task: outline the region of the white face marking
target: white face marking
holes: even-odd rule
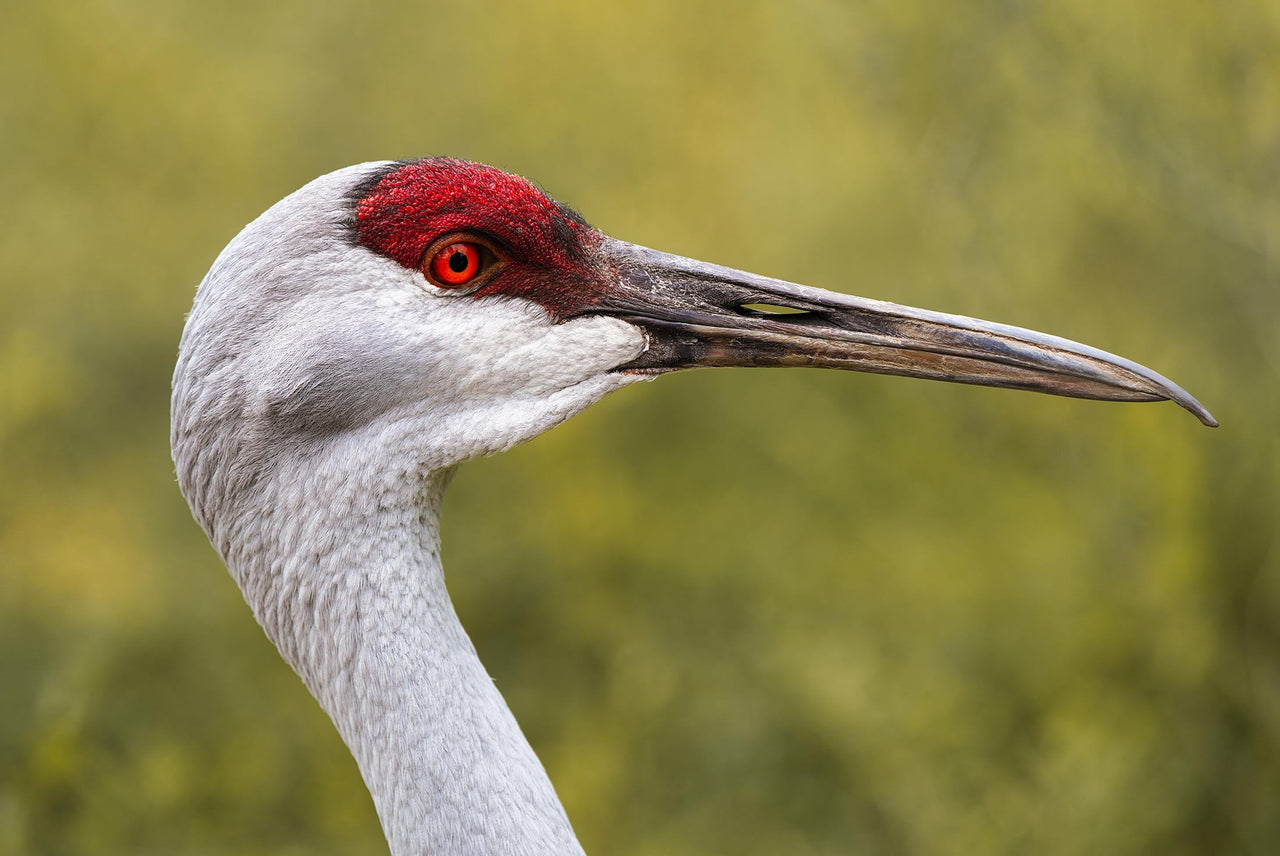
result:
[[[261,345],[244,362],[256,394],[250,409],[264,417],[287,415],[281,429],[338,431],[385,419],[420,420],[433,461],[447,465],[524,441],[595,402],[606,393],[636,379],[614,371],[644,350],[644,334],[630,323],[607,317],[587,317],[556,324],[541,307],[524,299],[443,294],[423,287],[421,275],[355,247],[346,260],[354,266],[379,268],[375,284],[347,291],[310,293],[288,306],[270,326]]]

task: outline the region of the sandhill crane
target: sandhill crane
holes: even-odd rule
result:
[[[200,285],[183,334],[173,384],[171,445],[181,490],[268,635],[332,719],[358,763],[395,856],[562,856],[582,852],[547,775],[478,658],[445,590],[437,525],[444,491],[457,464],[528,440],[623,386],[695,366],[814,366],[912,376],[1110,400],[1173,400],[1212,426],[1210,414],[1180,387],[1142,366],[1099,350],[1031,331],[805,287],[643,248],[607,237],[523,179],[477,163],[434,158],[357,165],[322,176],[271,207],[229,243]]]

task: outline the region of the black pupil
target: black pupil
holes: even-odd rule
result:
[[[459,250],[450,255],[448,264],[451,270],[456,273],[461,273],[466,270],[469,265],[469,260],[467,255]]]

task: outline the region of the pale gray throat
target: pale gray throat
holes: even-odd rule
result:
[[[453,608],[445,586],[439,551],[439,513],[449,471],[386,479],[356,475],[332,481],[314,470],[301,491],[295,475],[271,481],[289,490],[269,490],[261,513],[242,516],[235,537],[227,561],[264,629],[328,713],[358,762],[395,856],[544,856],[583,853],[548,777],[480,661]],[[311,490],[328,494],[329,502],[315,502]]]

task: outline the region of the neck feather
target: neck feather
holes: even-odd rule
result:
[[[455,856],[544,856],[582,853],[549,779],[477,656],[446,591],[439,550],[439,509],[451,471],[365,479],[354,490],[350,476],[332,484],[312,467],[307,489],[299,492],[297,476],[273,482],[293,485],[265,504],[266,513],[245,517],[225,541],[227,561],[264,629],[328,713],[358,762],[395,856],[446,854]]]

